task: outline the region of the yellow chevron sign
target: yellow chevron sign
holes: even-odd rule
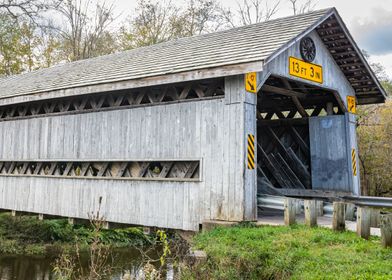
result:
[[[252,170],[255,169],[255,144],[254,135],[252,134],[248,134],[247,141],[247,167]]]

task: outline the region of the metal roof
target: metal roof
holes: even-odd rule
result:
[[[326,9],[305,14],[282,18],[219,32],[184,38],[137,49],[60,65],[23,74],[0,79],[0,99],[7,99],[15,96],[28,95],[80,87],[132,80],[196,70],[260,61],[264,61],[294,39],[305,32],[314,29],[333,14],[337,13],[335,9]],[[382,88],[378,91],[383,95]]]

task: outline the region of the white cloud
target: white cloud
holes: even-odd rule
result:
[[[354,20],[352,26],[352,31],[356,38],[359,44],[371,54],[378,55],[386,55],[392,53],[392,10],[388,11],[379,7],[372,9],[371,17],[362,18],[358,17]]]

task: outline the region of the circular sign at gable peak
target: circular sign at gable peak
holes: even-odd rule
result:
[[[300,53],[303,59],[308,62],[312,62],[315,59],[316,55],[316,47],[314,41],[309,37],[305,37],[301,39],[300,44]]]

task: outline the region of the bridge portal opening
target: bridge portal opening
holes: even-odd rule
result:
[[[337,92],[321,88],[316,86],[277,76],[270,76],[261,89],[258,95],[257,108],[257,127],[258,195],[292,195],[299,196],[316,191],[328,191],[323,184],[318,184],[318,179],[311,176],[320,176],[319,172],[325,162],[318,159],[319,154],[323,155],[317,142],[321,140],[316,138],[314,131],[315,123],[331,118],[333,124],[328,124],[334,129],[336,119],[344,118],[346,109]],[[338,184],[338,189],[332,191],[346,190]]]

